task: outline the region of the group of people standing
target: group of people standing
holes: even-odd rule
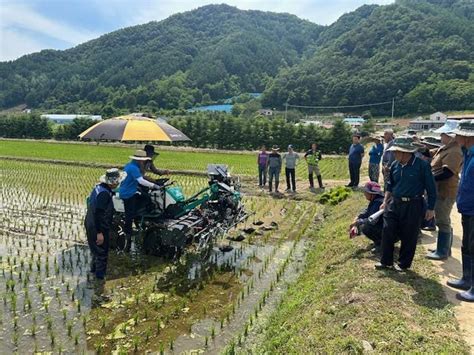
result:
[[[436,247],[426,257],[435,260],[444,260],[451,256],[453,233],[450,216],[455,202],[462,217],[462,276],[458,279],[448,281],[447,285],[464,291],[457,294],[458,298],[465,301],[474,302],[474,119],[460,122],[459,127],[453,131],[441,133],[441,146],[433,148],[432,144],[425,142],[418,143],[411,138],[398,138],[389,140],[382,155],[382,162],[385,184],[383,193],[381,186],[375,181],[368,182],[364,187],[365,196],[369,203],[368,207],[356,217],[350,226],[351,236],[362,233],[374,242],[374,251],[380,253],[380,262],[375,265],[377,269],[392,269],[402,271],[410,268],[415,254],[418,239],[423,220],[435,219],[438,230]],[[398,263],[394,265],[394,244],[401,241]],[[376,215],[378,210],[383,210],[383,215],[379,219],[368,217]]]
[[[269,192],[274,192],[279,193],[279,176],[284,162],[285,166],[285,173],[287,189],[286,192],[296,193],[296,168],[300,159],[299,154],[295,152],[293,146],[289,144],[287,153],[279,154],[279,146],[273,145],[270,153],[266,151],[266,147],[263,146],[257,157],[258,172],[259,178],[259,188],[266,188],[268,174],[268,188]],[[319,162],[322,158],[322,154],[317,148],[317,144],[313,143],[308,151],[306,151],[303,157],[307,163],[309,184],[311,192],[315,190],[314,185],[314,175],[316,175],[320,189],[324,189],[321,173],[319,166]]]

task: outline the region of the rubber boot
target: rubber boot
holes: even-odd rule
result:
[[[314,179],[313,174],[309,174],[308,177],[310,185],[310,188],[314,188]]]
[[[471,288],[471,281],[472,283],[471,276],[471,256],[466,254],[462,254],[462,268],[463,274],[461,278],[459,279],[449,280],[447,281],[447,285],[454,288],[463,290],[467,290]]]
[[[448,253],[448,256],[452,256],[452,247],[454,236],[453,232],[453,228],[451,228],[450,233],[450,241]]]
[[[96,258],[93,253],[91,256],[90,267],[89,272],[93,274],[95,274],[96,270]]]
[[[474,268],[474,263],[472,259],[471,258],[470,269],[470,281],[471,287],[467,290],[463,292],[461,292],[456,295],[458,299],[468,302],[474,302],[474,286],[473,288],[474,282],[474,272],[473,274]]]
[[[320,175],[318,175],[317,178],[320,189],[324,189],[323,183],[322,180],[322,176]]]
[[[443,260],[448,259],[451,242],[451,233],[443,232],[440,231],[438,234],[437,241],[437,246],[436,251],[432,252],[425,257],[432,260]]]
[[[105,280],[103,279],[96,278],[93,283],[93,293],[91,301],[93,307],[97,307],[104,303],[109,301],[110,299],[109,297],[105,295]]]

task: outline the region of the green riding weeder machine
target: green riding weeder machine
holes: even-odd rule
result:
[[[217,238],[239,223],[245,220],[248,216],[243,207],[239,180],[231,177],[226,165],[210,164],[207,171],[209,178],[208,186],[190,197],[186,199],[181,188],[167,179],[160,179],[161,187],[157,190],[152,190],[147,193],[148,202],[138,212],[137,220],[139,226],[143,231],[143,250],[145,254],[174,256],[179,255],[187,245],[194,244],[199,251],[209,249]],[[124,214],[123,202],[118,196],[114,196],[115,217],[111,235],[111,247],[120,250],[127,250],[127,241],[123,232]]]

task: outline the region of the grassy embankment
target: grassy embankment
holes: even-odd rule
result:
[[[26,157],[36,159],[48,159],[84,162],[105,163],[121,165],[125,164],[136,147],[132,146],[130,148],[102,145],[55,143],[37,141],[3,140],[0,143],[0,156]],[[230,167],[233,174],[248,175],[256,175],[256,156],[248,154],[206,152],[200,151],[196,152],[169,150],[162,149],[156,161],[157,165],[163,168],[174,170],[184,170],[205,171],[208,163],[221,163],[226,164]],[[339,180],[348,179],[348,172],[346,159],[332,157],[321,160],[320,165],[324,179]],[[298,177],[307,179],[306,165],[303,160],[299,165],[297,171]]]
[[[364,203],[361,194],[356,194],[348,200],[330,209],[324,224],[314,237],[316,246],[308,255],[305,271],[294,285],[290,287],[278,308],[268,322],[261,343],[254,349],[260,353],[326,353],[361,352],[371,348],[380,353],[406,352],[429,353],[468,353],[468,348],[461,335],[451,306],[448,302],[431,264],[423,258],[424,251],[419,247],[412,271],[405,273],[375,271],[374,266],[376,260],[367,249],[368,243],[363,236],[351,241],[347,234],[347,224]]]

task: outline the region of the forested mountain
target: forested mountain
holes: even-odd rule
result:
[[[364,6],[352,13],[344,15],[335,23],[324,30],[317,41],[317,49],[314,56],[291,68],[283,68],[275,79],[267,87],[264,97],[264,105],[280,105],[285,102],[302,105],[346,105],[397,100],[400,113],[407,112],[427,112],[437,109],[474,109],[474,3],[470,0],[399,0],[395,4],[384,6]]]
[[[331,26],[319,26],[291,15],[257,11],[244,11],[225,5],[211,5],[173,16],[165,20],[122,29],[65,51],[48,50],[25,56],[15,61],[0,63],[0,107],[5,108],[24,103],[32,107],[68,112],[100,113],[106,116],[122,111],[188,108],[197,104],[205,104],[246,92],[264,91],[263,104],[273,107],[282,107],[286,102],[302,105],[348,105],[397,99],[398,113],[451,109],[474,109],[474,4],[472,0],[398,0],[395,4],[383,6],[367,5],[343,16]]]
[[[253,11],[242,11],[227,5],[208,5],[192,11],[174,15],[165,20],[127,28],[106,35],[65,51],[48,50],[26,56],[9,63],[0,63],[0,107],[7,107],[26,102],[30,106],[56,107],[72,102],[83,108],[86,102],[91,103],[93,108],[100,108],[105,102],[116,108],[134,109],[137,104],[163,108],[189,107],[197,103],[220,99],[244,92],[262,92],[269,77],[275,76],[280,66],[292,66],[298,62],[307,46],[315,41],[323,27],[300,19],[293,15]]]

